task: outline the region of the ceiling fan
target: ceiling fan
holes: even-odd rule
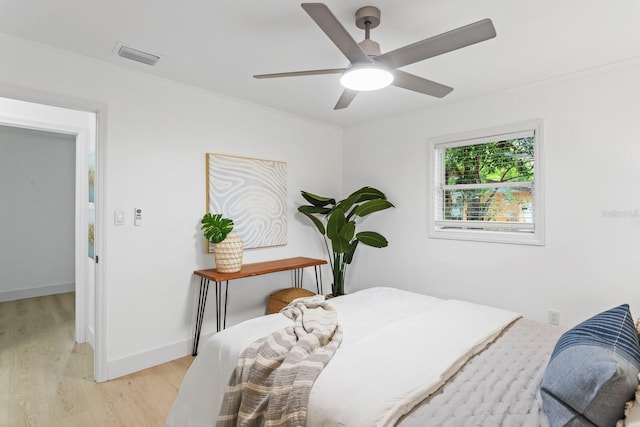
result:
[[[417,42],[386,53],[382,54],[378,43],[370,39],[370,30],[380,24],[380,11],[377,7],[368,6],[358,9],[355,15],[357,27],[365,30],[365,39],[358,44],[345,29],[325,4],[319,3],[301,3],[302,7],[351,63],[348,67],[254,75],[255,79],[331,74],[342,74],[341,83],[345,88],[334,109],[342,109],[348,107],[360,90],[374,90],[391,85],[441,98],[451,92],[454,88],[399,70],[398,68],[496,37],[496,32],[491,19],[485,19]],[[362,82],[370,82],[373,86],[364,86]]]

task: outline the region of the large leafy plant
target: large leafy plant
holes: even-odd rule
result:
[[[225,217],[221,214],[206,213],[203,217],[201,221],[202,226],[201,229],[204,235],[210,242],[214,244],[222,242],[233,229],[234,225],[233,220]]]
[[[344,284],[346,268],[352,261],[356,250],[360,243],[369,246],[379,248],[386,247],[388,243],[387,239],[379,233],[372,231],[361,231],[356,233],[356,220],[378,211],[394,207],[386,198],[385,194],[379,190],[372,187],[363,187],[342,200],[337,201],[333,198],[319,196],[305,191],[301,191],[302,197],[311,204],[299,206],[297,210],[310,219],[323,237],[333,275],[332,294],[336,296],[344,294]]]

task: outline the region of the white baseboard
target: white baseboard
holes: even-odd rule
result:
[[[71,292],[75,292],[75,283],[65,283],[61,284],[55,284],[38,287],[6,291],[0,291],[0,302],[12,301],[21,299],[37,297]]]
[[[174,360],[192,354],[193,338],[189,338],[172,344],[144,352],[113,360],[107,362],[107,380],[110,380]],[[200,349],[204,342],[208,340],[215,333],[203,334],[200,339]]]
[[[86,330],[86,337],[87,341],[95,352],[95,334],[94,330],[89,327],[87,327]]]

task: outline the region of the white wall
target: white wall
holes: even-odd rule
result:
[[[198,281],[192,275],[193,270],[213,267],[212,255],[206,255],[198,221],[205,211],[205,152],[211,152],[286,161],[288,167],[289,219],[288,245],[280,247],[246,250],[245,263],[294,256],[324,257],[321,244],[312,227],[295,213],[300,202],[299,189],[332,193],[341,191],[342,163],[332,154],[341,150],[341,130],[228,98],[209,92],[0,34],[0,50],[4,66],[0,68],[0,83],[48,93],[55,102],[56,97],[86,99],[107,105],[106,139],[99,142],[106,156],[105,217],[104,253],[98,254],[105,273],[108,378],[112,378],[190,353],[194,323]],[[290,283],[290,275],[284,273],[230,282],[228,325],[265,313],[267,294]],[[210,298],[205,316],[203,338],[215,331],[214,300]],[[145,225],[133,228],[133,207],[143,208]],[[112,221],[114,210],[123,210],[127,216],[125,226],[115,226]],[[311,286],[310,273],[305,282]]]
[[[0,211],[0,225],[2,238],[0,242],[0,301],[4,301],[74,291],[75,207],[75,138],[71,136],[4,126],[0,126],[0,193],[3,207]]]
[[[465,299],[515,310],[532,319],[547,321],[547,309],[559,309],[561,324],[572,325],[600,311],[628,301],[635,316],[640,318],[640,192],[638,188],[640,165],[640,61],[635,61],[458,102],[400,117],[378,121],[344,129],[344,187],[354,187],[367,184],[380,187],[398,208],[367,218],[367,226],[384,234],[391,241],[387,249],[360,248],[346,290],[385,284],[438,296]],[[432,172],[427,164],[428,141],[431,137],[507,124],[535,118],[543,118],[545,129],[543,167],[546,172],[546,246],[540,247],[428,239],[426,221],[430,195],[426,184],[427,174]],[[621,217],[606,217],[602,211],[620,211]]]

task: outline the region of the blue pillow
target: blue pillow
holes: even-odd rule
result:
[[[541,393],[544,411],[551,426],[615,426],[616,421],[623,418],[625,403],[633,398],[638,382],[638,374],[640,370],[640,345],[637,332],[628,305],[624,304],[599,314],[577,325],[562,335],[558,341],[551,356],[541,384]]]

